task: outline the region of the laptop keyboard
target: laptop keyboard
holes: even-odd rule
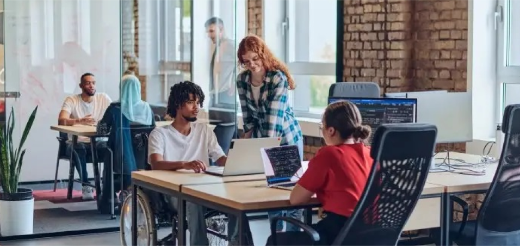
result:
[[[215,172],[223,172],[224,168],[225,167],[215,166],[209,166],[211,167],[207,167],[206,170],[206,171]]]

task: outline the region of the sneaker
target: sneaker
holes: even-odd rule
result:
[[[85,200],[94,200],[94,189],[92,187],[84,186],[82,188],[82,199]]]

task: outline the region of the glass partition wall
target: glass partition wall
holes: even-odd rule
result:
[[[4,213],[7,209],[0,200],[0,240],[25,237],[30,234],[34,236],[49,236],[60,233],[70,234],[119,230],[121,190],[125,190],[132,170],[149,168],[142,143],[135,137],[142,133],[148,134],[156,127],[167,127],[175,117],[166,113],[171,86],[182,81],[191,81],[201,87],[206,99],[197,116],[199,122],[213,125],[219,144],[227,151],[235,131],[238,100],[235,90],[235,79],[238,71],[236,52],[239,42],[246,34],[246,0],[129,0],[111,1],[89,0],[2,0],[0,6],[3,34],[1,39],[0,90],[0,115],[3,126],[11,111],[15,115],[13,141],[17,144],[21,138],[23,130],[34,109],[38,105],[36,117],[24,146],[26,152],[20,174],[20,188],[31,188],[33,198],[22,213],[28,218],[17,230],[6,230]],[[77,119],[85,116],[90,113],[96,122],[81,126],[85,121],[74,121],[67,134],[58,124],[59,115]],[[71,149],[76,163],[83,163],[79,156],[85,156],[86,170],[73,168],[75,181],[69,190]],[[152,116],[142,117],[128,109],[128,105],[136,108],[145,105]],[[83,77],[88,86],[83,86],[81,78],[86,72],[93,75]],[[94,156],[90,147],[94,142],[97,148]],[[86,183],[94,187],[85,194]],[[99,176],[94,172],[97,160]],[[113,200],[115,216],[111,216]],[[97,101],[101,94],[105,101]],[[150,117],[154,122],[148,125]],[[77,142],[73,141],[78,134]]]

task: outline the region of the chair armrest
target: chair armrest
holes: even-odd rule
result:
[[[305,231],[312,239],[315,243],[320,241],[320,237],[317,231],[312,228],[311,226],[307,225],[301,221],[293,218],[287,217],[274,217],[271,222],[271,229],[272,241],[273,245],[277,245],[277,236],[276,225],[278,221],[284,221],[288,223],[290,223],[299,227]]]
[[[451,201],[456,203],[460,205],[462,207],[463,211],[463,215],[460,227],[457,234],[454,239],[455,240],[461,235],[464,229],[467,222],[469,211],[469,207],[467,203],[462,199],[456,196],[452,195],[451,194],[450,199]]]

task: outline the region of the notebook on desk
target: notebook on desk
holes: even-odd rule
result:
[[[260,174],[264,172],[261,156],[259,150],[263,148],[269,148],[279,146],[281,140],[278,136],[273,138],[263,138],[241,139],[233,139],[231,143],[227,158],[226,164],[224,167],[218,166],[213,166],[209,167],[204,171],[208,174],[220,176],[232,176],[243,175]]]
[[[282,146],[270,148],[261,148],[261,154],[268,187],[273,188],[292,190],[303,173],[303,170],[298,147],[294,145],[287,146]]]

